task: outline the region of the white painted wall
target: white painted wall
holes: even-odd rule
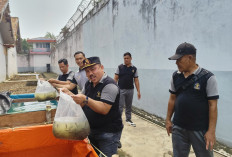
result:
[[[30,56],[23,54],[18,54],[18,61],[17,59],[18,65],[18,72],[47,72],[47,64],[51,64],[51,55],[28,55]]]
[[[51,63],[51,59],[49,55],[33,55],[34,57],[34,67],[42,67],[47,65],[45,64],[50,64]]]
[[[3,42],[2,36],[0,31],[0,68],[1,66],[0,71],[0,82],[5,81],[6,77],[6,64],[5,49],[3,45],[2,46]]]
[[[34,72],[34,66],[33,68],[30,64],[31,57],[27,54],[17,54],[17,62],[18,72]]]
[[[28,55],[26,54],[17,54],[17,66],[20,67],[28,67],[29,66],[29,62]]]
[[[168,61],[167,58],[172,55],[179,44],[185,41],[193,43],[196,47],[198,51],[198,61],[202,66],[212,70],[216,70],[231,71],[232,65],[230,61],[232,57],[230,46],[232,23],[228,18],[232,16],[231,8],[232,4],[230,0],[217,1],[217,0],[206,1],[196,0],[195,1],[185,0],[149,0],[143,1],[139,0],[127,1],[111,0],[109,4],[87,22],[85,23],[83,28],[84,34],[84,50],[88,52],[92,55],[96,54],[102,57],[106,55],[111,56],[108,58],[104,57],[109,63],[107,67],[114,67],[122,61],[121,58],[122,54],[126,51],[132,52],[135,62],[144,63],[140,61],[146,61],[146,64],[142,64],[136,65],[140,68],[149,69],[176,69],[172,62]],[[225,65],[221,64],[215,64],[222,60]],[[114,8],[111,3],[116,3]]]
[[[188,0],[126,0],[122,1],[118,0],[110,0],[98,13],[96,9],[84,19],[83,25],[67,39],[58,45],[56,51],[52,56],[52,65],[54,72],[58,71],[57,61],[61,58],[66,58],[70,61],[73,68],[76,67],[72,54],[77,50],[84,50],[87,56],[99,56],[108,74],[113,77],[117,66],[123,62],[123,54],[127,51],[132,52],[133,64],[138,68],[142,97],[140,101],[138,101],[135,94],[133,105],[146,111],[159,116],[165,118],[166,114],[169,91],[170,79],[173,72],[177,68],[174,61],[169,61],[168,58],[175,53],[176,47],[181,43],[186,41],[194,44],[197,49],[197,61],[199,65],[213,72],[217,77],[220,96],[218,107],[218,121],[216,134],[218,140],[232,147],[232,126],[230,124],[232,105],[231,95],[232,91],[232,65],[231,61],[232,57],[230,42],[232,41],[232,20],[230,20],[232,16],[232,4],[230,0],[223,0],[219,1],[215,0],[196,0],[194,1]],[[107,0],[102,0],[101,3],[107,2]]]
[[[7,70],[8,68],[7,72],[8,70],[8,77],[11,77],[18,73],[17,64],[17,54],[15,46],[14,48],[12,48],[8,49],[7,55],[8,61],[8,65]]]
[[[31,55],[32,56],[30,57],[34,59],[31,59],[31,62],[32,64],[30,65],[34,65],[31,67],[34,67],[34,72],[46,72],[47,70],[46,71],[47,67],[47,64],[51,64],[51,59],[50,55]]]
[[[36,43],[34,43],[32,44],[33,48],[36,48]]]

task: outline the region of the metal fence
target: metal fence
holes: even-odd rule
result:
[[[66,36],[68,36],[69,33],[72,32],[72,31],[82,20],[94,7],[95,5],[101,1],[102,0],[82,0],[73,16],[71,17],[67,23],[61,30],[61,31],[56,40],[58,42],[56,43],[60,43]]]

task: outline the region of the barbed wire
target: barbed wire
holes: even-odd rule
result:
[[[57,44],[61,42],[71,31],[72,33],[72,31],[83,19],[94,7],[96,4],[97,3],[101,1],[102,0],[82,0],[78,7],[77,8],[76,12],[73,15],[69,20],[60,33],[57,37],[56,39],[57,43]]]

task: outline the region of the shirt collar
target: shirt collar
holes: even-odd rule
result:
[[[134,66],[131,62],[131,66],[128,67],[133,67]],[[126,66],[124,62],[123,65],[125,65]]]
[[[198,65],[198,67],[192,74],[196,75],[199,74],[202,68]],[[178,70],[177,73],[180,74],[182,73]]]
[[[69,74],[71,70],[69,68],[67,72],[67,73],[64,74],[63,72],[63,75]]]
[[[199,74],[202,68],[199,66],[198,67],[193,73],[195,75]]]
[[[99,82],[102,83],[103,83],[103,81],[107,76],[107,75],[104,71],[104,74]]]
[[[79,72],[84,71],[84,69],[80,69],[80,68],[76,71]]]
[[[104,79],[108,76],[105,71],[102,77],[99,82],[99,83],[103,83]],[[89,82],[91,82],[90,79]]]

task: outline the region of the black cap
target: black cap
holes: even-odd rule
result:
[[[194,54],[196,54],[196,49],[192,44],[188,43],[185,43],[187,42],[181,44],[177,47],[175,55],[172,56],[167,59],[171,60],[177,60],[185,55]]]
[[[87,58],[83,61],[83,65],[85,65],[80,69],[85,69],[86,68],[97,64],[101,64],[100,59],[99,57],[89,57],[91,58]]]

